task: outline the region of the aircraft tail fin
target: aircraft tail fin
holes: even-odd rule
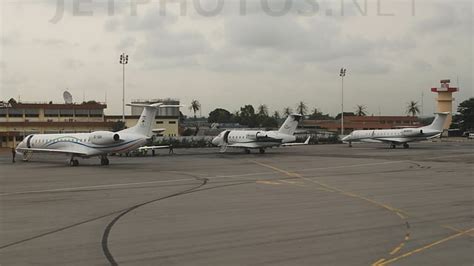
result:
[[[289,135],[293,135],[295,132],[299,122],[301,120],[302,116],[303,115],[297,114],[290,114],[278,131],[280,133]]]
[[[444,130],[444,125],[449,114],[448,112],[439,112],[441,113],[436,113],[436,114],[435,118],[431,124],[425,127],[426,128],[435,130],[440,131],[440,132]]]
[[[144,135],[144,136],[151,137],[153,132],[153,127],[157,110],[158,108],[173,107],[181,107],[181,105],[165,105],[162,103],[155,103],[151,104],[127,104],[128,106],[143,107],[142,113],[136,125],[130,128],[121,131],[121,132],[128,133]]]

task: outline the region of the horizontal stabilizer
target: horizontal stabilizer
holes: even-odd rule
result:
[[[310,140],[311,136],[309,136],[304,143],[287,143],[280,145],[283,146],[297,146],[308,145]]]
[[[127,106],[136,107],[142,107],[157,108],[163,105],[163,103],[159,103],[147,104],[136,104],[132,103],[130,104],[126,104]]]
[[[168,145],[165,145],[161,146],[144,146],[137,149],[140,151],[145,151],[152,150],[161,149],[165,149],[171,147]]]
[[[152,132],[155,133],[161,133],[165,131],[167,129],[163,128],[155,128],[157,129],[153,129]]]

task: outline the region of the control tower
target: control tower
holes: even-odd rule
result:
[[[444,128],[445,130],[448,129],[452,121],[452,112],[453,114],[452,106],[454,99],[452,94],[455,92],[459,91],[459,89],[454,87],[450,87],[450,80],[442,80],[440,81],[441,85],[439,88],[432,88],[431,91],[439,94],[436,100],[437,102],[437,112],[448,112],[450,113],[445,123]]]

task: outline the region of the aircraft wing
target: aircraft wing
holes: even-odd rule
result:
[[[260,148],[262,147],[256,144],[258,143],[253,142],[250,142],[246,143],[239,143],[231,144],[227,145],[227,147],[236,148],[251,148],[249,149],[256,148]]]
[[[155,128],[157,129],[152,129],[152,132],[155,133],[161,133],[165,131],[167,129],[163,128]]]
[[[81,156],[88,156],[90,155],[83,152],[70,150],[63,150],[51,149],[33,148],[19,148],[21,149],[17,149],[17,151],[22,152],[44,153],[50,153],[65,154],[69,154]]]
[[[140,151],[145,151],[159,149],[165,149],[171,147],[168,145],[164,145],[162,146],[144,146],[137,149]]]
[[[309,141],[311,137],[309,136],[304,143],[285,143],[280,146],[295,146],[308,145],[309,143]]]
[[[381,142],[398,143],[404,143],[409,141],[408,139],[402,138],[375,138],[372,140],[376,140]]]

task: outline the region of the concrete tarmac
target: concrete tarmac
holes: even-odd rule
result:
[[[320,145],[271,149],[265,154],[245,154],[236,149],[221,155],[217,149],[175,149],[176,154],[171,156],[164,149],[155,157],[110,157],[110,166],[100,166],[97,158],[80,161],[80,167],[68,167],[66,157],[49,155],[33,157],[30,162],[11,163],[8,153],[0,154],[0,205],[1,209],[0,234],[0,265],[308,265],[474,265],[473,246],[474,235],[473,186],[474,142],[452,143],[427,143],[412,144],[410,149],[388,149],[386,145],[359,144],[350,149],[345,145]]]

